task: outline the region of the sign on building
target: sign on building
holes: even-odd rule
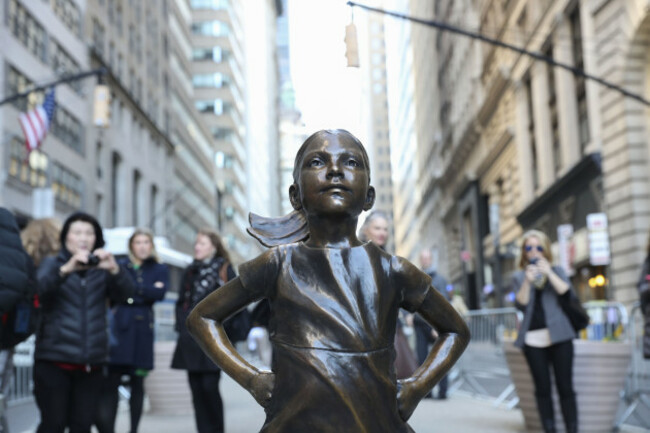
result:
[[[573,235],[573,224],[562,224],[557,227],[559,254],[559,263],[569,277],[575,274],[575,271],[573,267],[573,262],[574,254],[572,237]]]
[[[608,223],[606,213],[594,213],[587,215],[587,224],[589,247],[589,252],[590,264],[594,266],[609,265],[611,261],[610,245],[608,235]]]

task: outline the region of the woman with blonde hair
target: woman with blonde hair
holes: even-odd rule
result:
[[[549,239],[542,231],[530,230],[523,234],[521,259],[519,263],[521,270],[515,273],[513,277],[512,287],[516,294],[516,306],[525,313],[515,345],[522,348],[534,381],[537,406],[541,422],[545,433],[552,433],[556,432],[551,386],[550,368],[553,367],[554,374],[567,433],[576,433],[578,429],[578,419],[576,397],[573,385],[573,366],[574,350],[572,341],[576,336],[576,332],[560,304],[572,296],[576,296],[566,275],[561,267],[551,266],[552,261],[551,244]]]
[[[40,264],[42,259],[48,256],[57,254],[60,249],[60,239],[61,225],[60,221],[54,218],[32,219],[25,227],[20,234],[23,245],[26,251],[32,259],[37,268]]]
[[[101,403],[95,422],[101,433],[113,433],[119,400],[118,389],[123,376],[129,376],[130,396],[129,400],[131,433],[137,433],[142,412],[144,397],[144,380],[148,373],[154,366],[154,317],[153,304],[164,299],[165,294],[169,286],[169,272],[166,265],[159,263],[152,232],[144,228],[137,228],[128,240],[128,257],[117,261],[131,278],[135,286],[134,296],[112,306],[111,330],[114,341],[110,348],[109,371],[106,385],[108,389]]]

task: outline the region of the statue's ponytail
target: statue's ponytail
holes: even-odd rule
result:
[[[263,217],[250,212],[249,217],[250,226],[247,230],[249,234],[255,238],[265,246],[270,247],[292,243],[306,240],[309,236],[309,229],[307,219],[302,211],[294,211],[289,214],[281,217]]]

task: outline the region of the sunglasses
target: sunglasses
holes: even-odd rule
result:
[[[543,247],[539,245],[535,247],[528,245],[527,244],[524,248],[526,252],[529,252],[533,250],[533,248],[537,248],[535,249],[539,252],[543,252],[544,250],[544,248]]]

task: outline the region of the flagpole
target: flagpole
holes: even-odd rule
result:
[[[103,67],[71,75],[64,76],[54,81],[38,86],[33,87],[26,91],[5,98],[0,101],[0,106],[6,103],[12,102],[18,99],[26,97],[33,92],[46,89],[57,85],[79,80],[91,76],[96,75],[100,77],[106,75],[107,69]]]

